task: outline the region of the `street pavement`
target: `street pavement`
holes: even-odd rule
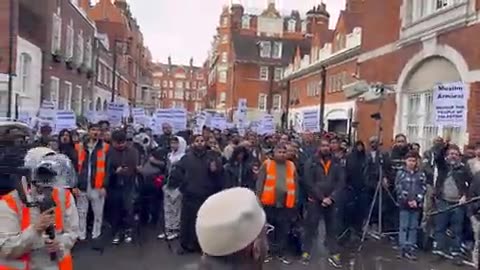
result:
[[[158,240],[152,234],[146,237],[152,239],[139,244],[123,244],[118,246],[106,245],[103,254],[97,250],[92,249],[91,243],[79,243],[73,252],[76,270],[103,270],[107,269],[126,270],[179,270],[190,269],[198,261],[199,255],[180,256],[169,250],[168,246],[165,242]],[[435,260],[432,256],[424,254],[419,254],[419,260],[415,262],[396,259],[396,252],[389,246],[372,240],[366,243],[361,253],[345,256],[345,260],[343,269],[356,270],[443,270],[472,269],[467,266],[461,267],[456,267],[449,261],[441,261]],[[333,269],[329,265],[325,258],[321,258],[316,261],[313,261],[309,266],[305,266],[295,261],[290,265],[284,265],[274,261],[265,265],[265,270],[279,270],[283,269],[298,270],[302,269],[328,270]]]

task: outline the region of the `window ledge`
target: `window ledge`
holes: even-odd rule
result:
[[[464,25],[468,24],[470,8],[469,1],[465,1],[437,11],[425,17],[415,21],[403,27],[400,32],[399,46],[405,45],[432,34],[441,32]]]

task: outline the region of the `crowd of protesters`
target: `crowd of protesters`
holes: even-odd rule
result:
[[[194,135],[187,131],[173,134],[171,126],[164,124],[162,136],[152,135],[152,130],[140,128],[111,129],[107,122],[91,124],[85,132],[60,131],[57,140],[53,140],[49,128],[43,128],[37,142],[67,155],[77,167],[79,182],[73,192],[76,197],[80,219],[80,240],[87,240],[87,216],[90,209],[93,213],[92,239],[100,238],[106,222],[111,226],[111,240],[113,244],[133,241],[136,212],[142,224],[155,224],[158,231],[158,239],[179,242],[179,254],[201,252],[195,232],[195,223],[198,210],[206,199],[219,191],[235,187],[245,187],[255,192],[265,211],[268,223],[276,228],[270,236],[270,252],[265,261],[276,259],[288,265],[297,256],[302,264],[307,264],[320,253],[316,249],[320,222],[324,222],[326,231],[325,244],[330,253],[328,262],[336,268],[342,268],[341,254],[346,243],[360,243],[365,231],[391,233],[393,246],[398,249],[398,257],[416,261],[416,253],[423,248],[442,258],[449,258],[459,265],[471,254],[478,254],[480,226],[480,203],[468,201],[480,195],[480,144],[467,146],[463,154],[459,147],[441,138],[436,138],[431,149],[420,149],[419,144],[408,142],[405,135],[400,134],[395,137],[392,148],[386,150],[375,136],[367,142],[353,142],[331,133],[313,134],[299,134],[292,132],[279,132],[272,135],[262,136],[249,132],[242,136],[235,132],[204,129],[203,134]],[[378,206],[383,214],[381,223],[378,219]],[[473,263],[478,263],[477,256],[473,255]]]

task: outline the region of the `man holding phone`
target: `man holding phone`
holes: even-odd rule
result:
[[[119,244],[122,239],[127,243],[132,242],[132,235],[131,233],[133,225],[134,198],[136,197],[136,177],[139,154],[135,147],[131,146],[127,141],[127,133],[123,130],[116,130],[112,132],[112,148],[108,155],[108,161],[107,168],[109,182],[108,189],[109,196],[108,201],[108,209],[114,237],[112,243]]]

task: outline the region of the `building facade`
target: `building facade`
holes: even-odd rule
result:
[[[128,89],[126,97],[131,105],[153,106],[152,99],[155,95],[152,85],[153,81],[152,73],[151,55],[148,49],[144,45],[143,35],[139,25],[134,17],[126,0],[99,0],[94,6],[88,7],[88,15],[95,23],[99,33],[103,33],[107,35],[112,53],[120,67],[125,69],[127,73]]]
[[[476,0],[423,0],[419,1],[407,0],[384,1],[380,0],[347,0],[347,4],[339,19],[335,31],[344,24],[348,24],[349,20],[341,17],[354,10],[359,12],[358,25],[353,30],[353,35],[361,35],[360,42],[351,40],[350,45],[356,44],[359,48],[357,53],[336,64],[330,64],[337,54],[320,56],[316,62],[305,58],[304,68],[295,68],[295,61],[286,72],[285,76],[290,80],[290,92],[295,93],[296,79],[302,74],[302,70],[311,69],[301,81],[306,85],[307,77],[319,72],[321,65],[327,65],[327,77],[335,76],[337,72],[345,73],[341,77],[346,79],[327,79],[327,89],[337,88],[339,93],[333,94],[327,92],[325,113],[328,114],[330,105],[335,103],[342,108],[344,115],[347,110],[352,111],[351,122],[357,122],[357,133],[359,138],[365,140],[376,133],[375,122],[369,117],[373,112],[377,112],[381,109],[384,143],[389,144],[394,134],[403,133],[407,135],[411,142],[419,142],[424,149],[429,147],[436,136],[450,137],[453,142],[463,145],[480,140],[480,117],[478,110],[480,99],[480,62],[477,56],[480,51],[477,46],[472,46],[470,37],[480,32],[480,2]],[[468,103],[468,112],[466,128],[456,128],[437,126],[434,121],[433,89],[436,83],[463,81],[469,90]],[[382,108],[377,104],[347,100],[342,87],[328,86],[352,83],[357,79],[372,83],[381,83],[387,85],[394,90],[386,99]],[[294,100],[292,111],[309,106],[308,99],[300,92],[298,101]],[[343,38],[333,35],[332,47]],[[308,87],[302,86],[298,91],[308,92]],[[381,9],[383,16],[372,14]],[[324,115],[327,128],[329,119],[328,115]],[[346,53],[354,48],[348,49],[348,37],[346,37],[347,49]],[[318,106],[319,102],[310,105]],[[355,74],[355,79],[350,74]]]
[[[43,28],[37,27],[35,30],[45,35],[41,46],[43,54],[43,70],[42,74],[43,80],[42,99],[54,101],[60,110],[73,110],[79,115],[91,101],[83,98],[89,96],[93,88],[94,68],[93,64],[95,28],[94,22],[89,19],[86,14],[86,10],[82,9],[78,1],[66,0],[58,1],[54,0],[46,1],[24,1],[29,3],[30,7],[42,14],[44,21]]]
[[[97,34],[95,48],[95,78],[94,89],[91,100],[94,101],[89,105],[89,110],[94,111],[106,111],[109,102],[114,101],[120,103],[129,104],[128,96],[129,86],[128,75],[123,64],[121,63],[113,63],[114,56],[110,47],[111,45],[106,34]],[[115,70],[115,80],[114,77],[114,68]],[[114,83],[116,87],[112,87]]]
[[[309,43],[304,39],[307,32],[307,22],[301,18],[299,12],[293,11],[288,15],[280,14],[273,0],[267,2],[267,7],[259,14],[253,14],[246,12],[244,7],[239,4],[234,4],[224,7],[209,56],[209,73],[207,103],[209,107],[214,108],[219,112],[226,113],[232,116],[240,99],[247,99],[247,118],[253,119],[258,117],[266,112],[270,112],[279,118],[283,108],[282,96],[280,83],[283,68],[289,64],[297,51],[302,55],[309,51]]]
[[[16,107],[20,111],[36,114],[42,99],[54,101],[59,109],[74,110],[77,114],[81,114],[83,96],[86,92],[91,91],[93,43],[95,28],[92,21],[87,18],[84,10],[82,10],[76,1],[66,0],[58,1],[54,0],[38,1],[16,0],[14,1],[2,1],[0,8],[5,13],[0,23],[1,27],[5,27],[0,43],[3,47],[3,39],[13,38],[12,55],[10,55],[10,46],[1,53],[8,52],[9,55],[2,55],[2,75],[0,79],[1,90],[0,99],[2,110],[6,109],[8,104],[7,93],[8,85],[4,79],[8,79],[8,69],[5,65],[11,58],[13,63],[11,71],[13,75],[12,107]],[[14,3],[13,26],[10,31],[9,3]]]
[[[153,73],[153,83],[154,87],[159,92],[157,106],[161,108],[184,108],[189,112],[196,112],[206,108],[205,104],[206,90],[206,73],[204,68],[193,65],[193,59],[190,60],[190,65],[179,65],[173,64],[171,59],[169,56],[167,64],[157,63],[154,64]]]

